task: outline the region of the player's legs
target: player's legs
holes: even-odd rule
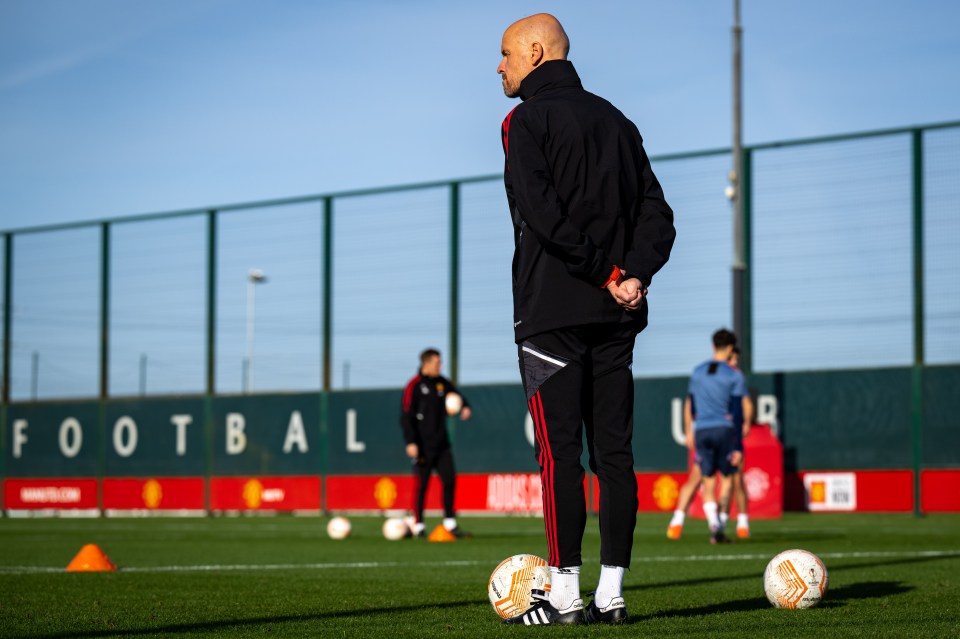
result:
[[[677,508],[685,513],[689,510],[697,491],[702,481],[702,474],[699,465],[694,464],[689,473],[688,478],[680,490],[678,499]]]
[[[720,512],[727,516],[729,514],[733,487],[733,475],[721,475],[719,485],[719,494],[718,499]],[[721,526],[725,523],[727,517],[725,516],[721,519]]]
[[[448,521],[444,522],[445,526],[452,529],[456,526],[455,521],[454,501],[456,478],[455,468],[451,451],[448,447],[438,455],[435,464],[443,486],[443,503],[445,520],[453,520],[453,525],[448,525]]]
[[[588,618],[601,620],[608,618],[627,619],[622,589],[624,573],[630,563],[638,503],[632,444],[634,396],[633,380],[631,367],[635,333],[615,325],[590,327],[584,331],[591,345],[590,356],[586,363],[588,382],[583,402],[586,431],[591,469],[597,474],[599,486],[599,511],[601,542],[601,572],[593,601],[588,608]]]
[[[719,524],[712,538],[713,543],[727,541],[724,530],[725,525],[729,515],[733,486],[733,477],[736,471],[736,467],[733,462],[738,461],[739,453],[734,452],[735,444],[734,428],[717,428],[715,433],[717,469],[721,475],[719,483],[718,497],[719,503]]]
[[[414,515],[415,521],[413,533],[419,536],[424,529],[423,518],[426,494],[432,469],[432,465],[422,456],[413,466],[415,488],[414,493]]]
[[[701,471],[703,488],[702,493],[703,507],[711,532],[720,528],[716,498],[716,481],[714,476],[717,470],[718,462],[718,427],[695,431],[696,462]]]
[[[695,463],[691,468],[687,479],[680,489],[677,505],[672,518],[668,526],[667,537],[671,539],[679,539],[682,533],[682,528],[685,522],[686,514],[692,503],[697,490],[700,486],[702,481],[702,476],[699,465]]]
[[[582,450],[582,399],[584,343],[574,329],[545,332],[521,343],[519,352],[520,366],[535,434],[535,451],[541,470],[541,478],[544,520],[552,582],[549,602],[560,611],[572,606],[581,604],[579,590],[579,570],[581,563],[581,545],[586,519],[586,510],[583,486],[584,472],[580,462]]]
[[[742,459],[733,478],[733,484],[734,498],[738,513],[736,530],[738,538],[749,538],[748,502],[748,496],[746,490],[743,471],[744,465]]]
[[[629,567],[638,505],[637,486],[632,446],[634,394],[633,380],[631,368],[635,334],[616,325],[602,325],[588,329],[591,346],[590,357],[587,365],[593,383],[584,399],[584,414],[591,467],[597,475],[599,486],[599,511],[601,538],[601,565]]]

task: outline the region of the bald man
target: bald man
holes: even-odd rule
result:
[[[536,596],[531,610],[504,623],[529,624],[621,623],[628,618],[622,591],[623,572],[629,567],[638,502],[632,450],[633,412],[632,357],[635,337],[647,324],[646,292],[654,276],[667,262],[675,237],[672,213],[643,148],[637,127],[607,101],[584,90],[572,64],[567,59],[569,39],[556,17],[540,13],[512,24],[503,35],[499,68],[505,95],[522,99],[502,123],[506,192],[514,228],[513,288],[515,340],[518,344],[521,374],[536,435],[535,451],[541,471],[545,527],[552,584],[549,596]],[[579,582],[582,539],[586,520],[584,471],[580,463],[584,426],[591,468],[598,478],[600,489],[601,575],[594,599],[584,611]]]

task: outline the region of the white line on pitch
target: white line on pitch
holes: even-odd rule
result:
[[[424,562],[352,562],[289,564],[234,564],[126,567],[118,569],[121,573],[201,572],[228,571],[313,570],[379,568],[423,566],[449,567],[483,565],[491,562],[476,560]],[[818,554],[821,558],[838,559],[855,558],[915,558],[960,557],[960,550],[931,550],[927,551],[899,552],[895,551],[827,552]],[[685,562],[694,561],[741,561],[770,559],[770,554],[753,554],[664,556],[654,557],[634,557],[633,563]],[[22,566],[0,566],[0,574],[60,573],[65,572],[65,568]]]

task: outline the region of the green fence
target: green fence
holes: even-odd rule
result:
[[[517,382],[510,290],[512,231],[499,174],[466,179],[205,208],[2,232],[2,406],[6,475],[27,473],[12,453],[15,419],[31,421],[30,446],[56,451],[63,414],[98,426],[82,436],[106,443],[116,416],[128,415],[139,424],[142,448],[182,430],[188,450],[204,449],[204,459],[183,459],[178,472],[255,472],[283,461],[298,472],[335,470],[340,460],[315,449],[297,458],[273,458],[272,447],[219,458],[225,432],[213,427],[235,413],[250,414],[253,439],[275,437],[270,397],[300,393],[304,428],[324,430],[344,400],[343,392],[391,393],[414,374],[419,351],[430,345],[443,350],[447,375],[481,396]],[[955,442],[957,427],[944,403],[929,400],[957,387],[951,368],[960,358],[960,121],[934,125],[749,146],[744,149],[747,256],[745,323],[746,368],[758,385],[787,378],[795,389],[784,396],[785,434],[808,413],[817,417],[798,432],[817,443],[817,430],[849,425],[844,388],[878,400],[854,413],[879,417],[896,395],[896,423],[867,441],[843,441],[876,465],[897,464],[956,464],[939,440]],[[634,369],[640,397],[661,397],[709,354],[709,335],[732,320],[732,213],[723,193],[731,160],[726,148],[651,158],[676,216],[678,239],[671,259],[650,290],[651,324],[638,340]],[[152,467],[148,458],[112,456],[104,446],[82,448],[68,471],[122,473]],[[798,464],[810,467],[857,460],[838,448],[833,462],[819,447],[808,462],[798,441]],[[334,428],[316,445],[336,449],[341,432]],[[171,415],[191,415],[192,425],[170,423]],[[801,408],[788,408],[801,391],[820,399],[803,398]],[[491,411],[507,410],[491,399]],[[903,449],[903,427],[911,437]]]

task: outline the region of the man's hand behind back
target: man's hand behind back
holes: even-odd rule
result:
[[[614,300],[626,311],[634,311],[638,309],[647,292],[647,290],[637,278],[630,278],[626,279],[620,279],[616,282],[609,285],[607,288]]]

